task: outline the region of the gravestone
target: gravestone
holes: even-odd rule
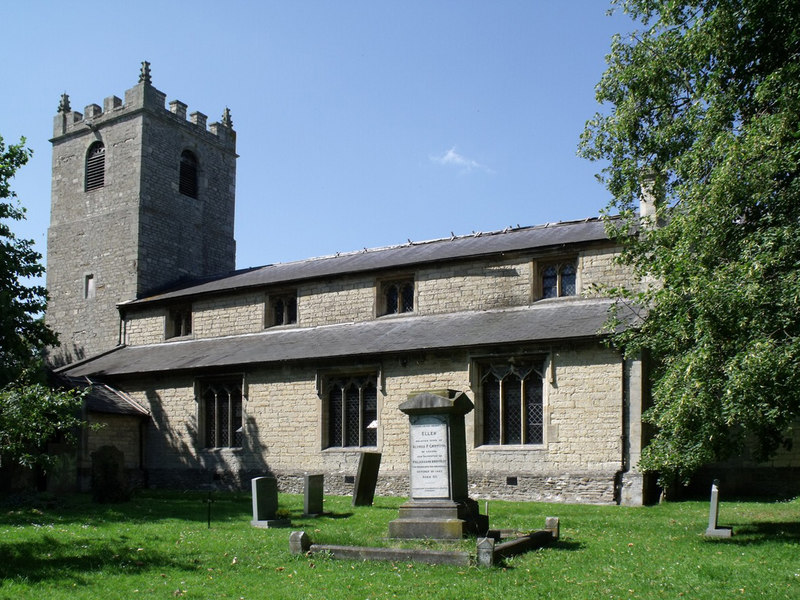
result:
[[[357,474],[356,476],[352,501],[352,506],[371,506],[373,502],[374,498],[381,458],[381,453],[377,452],[362,452],[360,456]]]
[[[278,504],[278,499],[277,480],[273,477],[258,477],[251,480],[253,518],[250,525],[261,528],[267,528],[286,527],[290,525],[290,519],[277,518]]]
[[[123,502],[128,500],[130,495],[124,463],[124,453],[120,450],[113,446],[103,446],[91,453],[91,487],[93,500],[100,503]]]
[[[400,507],[398,519],[389,522],[389,536],[399,538],[461,539],[467,533],[485,533],[488,529],[488,517],[480,515],[477,503],[468,497],[466,457],[466,440],[464,418],[474,407],[466,394],[448,390],[414,394],[398,408],[409,416],[410,500]]]
[[[719,498],[719,480],[715,479],[712,483],[710,503],[709,522],[705,535],[709,537],[727,538],[732,536],[732,528],[728,527],[718,527],[718,520]]]
[[[304,479],[304,516],[317,516],[323,513],[323,506],[324,474],[305,474]]]

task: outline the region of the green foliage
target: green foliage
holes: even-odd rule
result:
[[[20,382],[8,384],[0,390],[0,465],[4,461],[11,461],[27,467],[38,466],[47,467],[52,459],[46,452],[46,443],[60,438],[67,443],[75,443],[77,433],[82,423],[80,416],[80,409],[85,392],[74,390],[58,391],[40,383],[32,383],[29,377],[24,376]]]
[[[597,99],[608,107],[588,122],[579,149],[586,158],[608,161],[601,178],[613,196],[606,213],[620,213],[624,219],[609,223],[609,230],[624,243],[623,261],[633,267],[641,286],[623,292],[629,300],[647,309],[643,327],[620,334],[616,340],[628,355],[646,351],[653,357],[653,407],[646,416],[658,430],[640,465],[662,473],[662,479],[687,478],[702,465],[751,448],[755,458],[764,459],[774,454],[783,442],[787,428],[800,414],[800,83],[800,4],[795,0],[624,0],[616,3],[643,26],[628,39],[616,36],[607,59],[608,68],[597,87]],[[635,235],[640,222],[634,211],[642,186],[650,186],[658,199],[658,227],[645,226]]]
[[[40,262],[42,256],[33,249],[33,240],[18,239],[11,230],[10,222],[25,219],[25,208],[21,206],[10,186],[11,181],[18,169],[27,163],[32,152],[24,146],[24,138],[17,144],[6,147],[0,136],[0,457],[26,466],[46,465],[50,459],[44,451],[46,443],[60,436],[72,436],[80,421],[77,416],[83,394],[74,392],[53,391],[41,382],[41,357],[46,346],[57,344],[57,337],[44,323],[42,316],[46,303],[46,290],[40,285],[26,285],[24,279],[42,276],[44,269]]]
[[[19,168],[26,164],[32,151],[24,147],[24,138],[17,144],[6,147],[0,135],[0,386],[13,381],[40,356],[45,346],[57,344],[56,336],[44,323],[41,317],[46,305],[46,289],[39,285],[26,285],[23,279],[39,277],[44,273],[40,254],[33,249],[33,241],[19,238],[11,231],[10,222],[24,220],[25,208],[21,206],[9,184]]]
[[[148,491],[121,505],[96,505],[86,496],[60,496],[53,500],[0,508],[0,597],[18,599],[141,598],[400,599],[586,598],[797,598],[800,587],[796,545],[800,542],[799,501],[772,503],[722,501],[720,523],[735,528],[732,540],[707,540],[701,535],[708,523],[708,502],[683,502],[636,508],[490,501],[492,527],[526,529],[541,527],[547,514],[561,517],[561,540],[552,546],[509,559],[504,567],[493,568],[430,566],[417,563],[334,560],[323,555],[291,556],[288,545],[290,530],[304,530],[315,543],[385,545],[389,521],[397,517],[401,498],[377,498],[374,507],[351,507],[349,497],[326,497],[326,516],[303,518],[303,496],[280,494],[280,506],[291,511],[292,528],[260,529],[251,526],[251,499],[247,494],[213,493],[211,529],[207,527],[207,493]],[[475,552],[475,538],[455,547]]]

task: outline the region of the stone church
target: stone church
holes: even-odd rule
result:
[[[126,468],[148,486],[247,486],[250,477],[273,473],[284,491],[299,491],[305,473],[324,473],[326,493],[349,494],[362,451],[382,453],[377,493],[401,495],[408,492],[408,420],[397,408],[411,395],[424,391],[465,392],[475,406],[465,420],[471,497],[603,503],[641,504],[649,496],[645,479],[635,468],[645,440],[640,417],[647,400],[645,364],[623,358],[604,343],[604,327],[612,301],[593,293],[596,284],[622,284],[631,274],[613,261],[619,249],[607,238],[602,221],[595,218],[386,247],[236,271],[234,231],[236,136],[228,109],[215,124],[179,100],[169,101],[153,84],[145,62],[138,83],[119,98],[113,95],[76,113],[65,94],[55,118],[51,224],[48,234],[47,286],[51,297],[46,318],[63,342],[52,354],[59,377],[94,390],[87,403],[88,420],[106,426],[86,434],[76,464],[84,482],[92,449],[111,443],[124,452]]]

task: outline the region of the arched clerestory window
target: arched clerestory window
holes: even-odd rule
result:
[[[198,160],[194,153],[188,150],[184,150],[181,155],[180,161],[179,178],[179,193],[195,199],[198,197]]]
[[[103,187],[105,183],[105,148],[103,142],[97,141],[92,143],[87,152],[85,170],[85,191],[89,191]]]

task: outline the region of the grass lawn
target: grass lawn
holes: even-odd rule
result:
[[[94,505],[87,496],[69,496],[55,500],[33,499],[22,505],[0,504],[0,598],[49,600],[82,598],[123,599],[148,598],[256,599],[307,598],[407,598],[416,600],[486,598],[800,598],[800,499],[775,503],[721,501],[720,524],[734,527],[735,536],[727,541],[703,538],[708,518],[708,502],[683,502],[636,508],[490,501],[489,510],[492,528],[541,529],[546,516],[561,517],[561,539],[556,545],[510,559],[504,566],[487,569],[396,563],[335,561],[323,556],[291,556],[287,548],[290,530],[305,530],[314,542],[361,545],[388,545],[384,537],[402,499],[378,497],[373,508],[352,508],[346,497],[326,497],[326,517],[302,519],[302,496],[280,495],[281,507],[292,511],[292,528],[260,530],[250,526],[251,508],[249,494],[213,494],[211,528],[207,524],[207,495],[200,493],[140,492],[128,504]],[[474,540],[455,545],[474,551]]]

